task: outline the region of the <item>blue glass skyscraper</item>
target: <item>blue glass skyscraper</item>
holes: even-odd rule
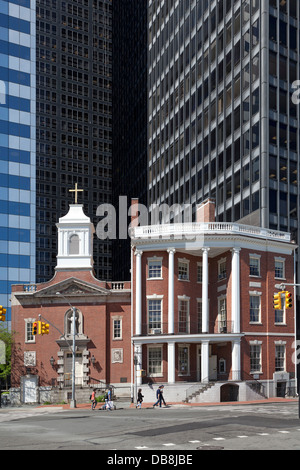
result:
[[[36,15],[36,0],[0,0],[0,304],[7,307],[7,320],[10,320],[10,300],[11,285],[17,283],[28,283],[35,282],[35,174],[36,150],[35,146],[36,122],[36,83],[35,78],[36,62],[35,27]]]

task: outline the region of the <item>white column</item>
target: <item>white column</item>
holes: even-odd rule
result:
[[[208,382],[209,380],[209,341],[203,341],[201,344],[201,382]]]
[[[136,335],[141,335],[142,333],[142,256],[143,252],[141,251],[137,251],[135,252],[136,260]]]
[[[168,383],[171,384],[175,383],[175,343],[173,342],[169,343],[168,344]]]
[[[240,252],[241,248],[233,248],[232,251],[232,288],[231,286],[232,294],[231,316],[233,324],[233,333],[240,333]]]
[[[142,369],[142,345],[138,344],[140,345],[135,345],[134,358],[136,374],[136,385],[138,386],[142,385],[142,379],[141,372],[140,372]]]
[[[239,339],[232,341],[232,380],[237,381],[241,380],[241,348],[240,339]]]
[[[167,250],[169,254],[168,275],[168,333],[170,334],[174,334],[174,261],[175,249],[172,248]]]
[[[202,333],[208,333],[209,331],[209,314],[208,291],[208,253],[210,249],[206,247],[202,249],[203,253],[202,260]]]

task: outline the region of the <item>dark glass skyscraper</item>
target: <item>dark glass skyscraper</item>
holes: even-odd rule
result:
[[[83,195],[79,195],[79,203],[83,202],[85,211],[96,226],[99,219],[96,215],[99,204],[111,202],[112,178],[112,2],[108,0],[37,0],[37,61],[36,65],[37,79],[37,198],[36,202],[37,252],[37,282],[49,280],[53,276],[56,263],[57,247],[55,222],[66,213],[69,203],[75,200],[69,190],[74,188],[77,181],[79,189],[84,189]],[[108,280],[112,278],[111,265],[111,242],[95,238],[94,249],[95,272],[97,277]]]
[[[131,198],[139,198],[140,203],[147,205],[147,0],[118,0],[113,3],[113,203],[119,215],[119,196],[127,196],[127,211],[131,202]],[[113,243],[113,280],[130,280],[130,242],[129,238],[121,240],[119,236]]]
[[[191,203],[195,205],[208,197],[216,198],[217,221],[236,221],[242,219],[250,223],[285,231],[296,231],[299,209],[299,109],[292,101],[292,82],[299,78],[299,2],[295,0],[284,1],[268,0],[161,1],[149,0],[149,7],[149,166],[149,204]]]

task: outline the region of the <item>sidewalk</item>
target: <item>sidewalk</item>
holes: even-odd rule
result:
[[[298,398],[269,398],[269,399],[249,401],[245,402],[241,401],[235,402],[227,402],[205,403],[190,403],[176,402],[167,404],[167,407],[175,409],[175,408],[196,407],[225,406],[251,405],[270,404],[297,402],[298,402]],[[129,409],[133,409],[137,406],[133,403],[120,403],[118,408],[118,402],[115,403],[117,410],[124,408]],[[36,407],[40,408],[55,407],[62,408],[66,410],[70,410],[70,404],[65,404],[63,405],[59,404],[57,405],[40,405]],[[85,410],[91,409],[91,403],[87,403],[83,404],[77,404],[76,409],[82,410],[87,409]],[[143,409],[153,409],[153,403],[143,403],[142,406]],[[101,404],[97,404],[96,411],[100,409]]]

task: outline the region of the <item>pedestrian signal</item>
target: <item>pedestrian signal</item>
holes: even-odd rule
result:
[[[285,305],[286,309],[291,309],[292,307],[292,295],[289,291],[285,292]]]
[[[273,301],[273,308],[276,309],[280,310],[282,309],[281,300],[281,292],[274,294]]]

